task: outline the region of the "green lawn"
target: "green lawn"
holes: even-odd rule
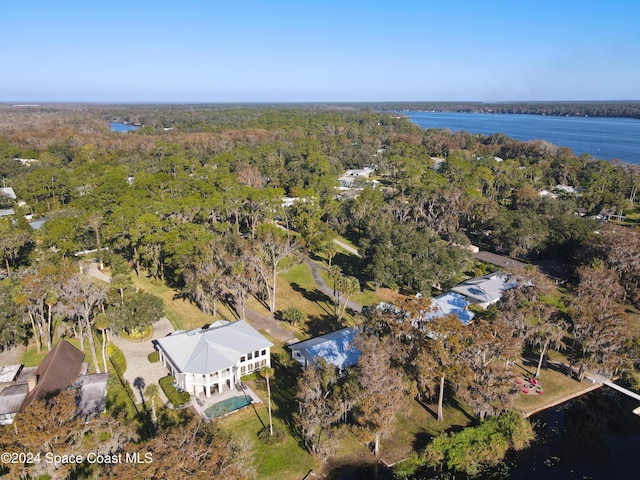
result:
[[[220,318],[230,320],[235,318],[234,314],[220,302],[218,305],[218,314],[215,319],[210,315],[204,313],[194,304],[180,296],[178,291],[169,287],[159,280],[149,278],[144,273],[139,277],[132,275],[133,282],[135,286],[148,292],[162,299],[165,305],[165,315],[176,329],[182,329],[187,330],[199,327]]]
[[[358,248],[352,241],[343,236],[339,235],[338,235],[334,238],[339,241],[357,250]],[[336,246],[342,250],[343,250],[340,246],[336,244]]]
[[[237,435],[244,435],[251,440],[254,446],[255,467],[258,479],[277,479],[282,480],[303,478],[309,470],[318,470],[319,462],[305,450],[291,434],[293,426],[293,413],[297,407],[294,399],[297,377],[300,370],[297,364],[289,366],[278,359],[289,357],[280,346],[273,349],[272,363],[275,373],[271,380],[272,404],[272,413],[274,425],[281,427],[286,433],[285,442],[274,445],[267,445],[258,439],[257,435],[263,427],[268,425],[267,394],[265,381],[259,378],[253,380],[245,379],[249,385],[263,400],[266,404],[248,408],[240,412],[220,420],[222,427]]]
[[[307,265],[303,264],[297,264],[279,276],[278,281],[277,307],[280,312],[290,306],[298,308],[306,314],[307,320],[304,325],[297,327],[288,326],[299,338],[315,336],[341,328],[343,325],[337,322],[333,314],[333,301],[330,297],[319,290]]]
[[[309,470],[317,470],[318,462],[301,447],[296,439],[289,434],[286,427],[279,418],[274,417],[274,425],[279,426],[287,432],[284,442],[274,445],[266,445],[256,437],[264,425],[268,425],[268,414],[266,405],[260,405],[255,408],[251,407],[240,412],[220,420],[222,427],[237,436],[245,436],[250,439],[253,446],[256,474],[256,478],[267,480],[271,479],[286,480],[302,479]]]
[[[548,368],[542,369],[539,380],[543,389],[543,395],[533,394],[521,394],[516,398],[513,408],[526,414],[541,409],[562,399],[576,395],[592,385],[581,381],[579,382],[570,378],[563,372],[552,366]],[[517,362],[515,368],[518,378],[528,378],[534,376],[537,365],[533,360],[526,362]]]
[[[413,451],[418,451],[425,447],[432,437],[436,436],[452,428],[458,429],[469,425],[474,419],[460,409],[457,403],[451,404],[446,397],[443,409],[443,422],[437,422],[437,404],[423,404],[407,395],[396,419],[395,429],[389,437],[382,439],[380,454],[381,458],[388,464],[394,464],[404,459]]]
[[[364,306],[369,306],[376,305],[382,302],[394,302],[396,294],[392,290],[384,288],[376,289],[367,284],[365,289],[350,299],[353,301]],[[321,277],[329,287],[333,287],[333,281],[330,276],[328,271],[321,269],[319,271]]]

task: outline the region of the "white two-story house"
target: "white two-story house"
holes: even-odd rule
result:
[[[195,395],[204,393],[207,398],[213,393],[221,393],[226,390],[234,389],[240,381],[240,377],[264,367],[270,367],[270,348],[273,344],[245,321],[241,320],[234,322],[218,321],[207,328],[199,328],[194,330],[177,332],[155,341],[161,360],[175,380],[177,388]]]

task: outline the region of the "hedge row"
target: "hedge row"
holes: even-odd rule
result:
[[[166,396],[169,401],[175,406],[180,406],[189,402],[190,400],[190,394],[186,392],[178,392],[173,385],[174,378],[170,375],[160,379],[159,384]]]

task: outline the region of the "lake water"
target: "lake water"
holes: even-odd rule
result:
[[[535,416],[534,420],[537,424],[538,441],[524,452],[519,452],[509,460],[514,463],[507,478],[522,480],[627,479],[640,478],[640,417],[632,413],[633,409],[639,406],[638,402],[603,386],[602,388]]]
[[[403,113],[419,126],[426,129],[436,128],[484,134],[503,133],[512,138],[523,141],[532,140],[544,140],[555,145],[571,148],[577,156],[586,153],[596,158],[606,160],[619,159],[625,162],[640,164],[640,120],[627,118],[579,117],[561,117],[537,115],[440,112],[422,112],[408,111]]]
[[[135,130],[139,128],[139,127],[131,125],[118,122],[110,122],[110,125],[111,131],[120,132],[125,132]]]

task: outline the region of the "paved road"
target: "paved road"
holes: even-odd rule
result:
[[[111,278],[102,272],[98,267],[97,260],[93,259],[89,264],[88,274],[95,278],[107,283],[111,283]]]
[[[301,255],[299,256],[310,269],[315,282],[319,290],[326,294],[331,298],[335,297],[333,288],[328,286],[324,281],[322,277],[319,272],[320,269],[328,271],[328,267],[320,266],[315,262],[310,259],[307,256]],[[363,307],[359,304],[353,301],[349,300],[347,303],[347,308],[357,312],[361,312]]]
[[[278,340],[287,344],[293,343],[299,340],[291,332],[283,328],[280,324],[281,322],[272,317],[268,317],[261,314],[250,308],[245,306],[245,318],[249,324],[258,330],[266,331],[271,336]]]
[[[122,351],[126,358],[127,362],[127,368],[124,374],[124,378],[128,381],[134,392],[137,404],[142,402],[140,390],[144,391],[145,387],[153,383],[158,383],[159,379],[167,375],[168,372],[161,362],[151,363],[148,359],[148,355],[154,351],[152,340],[163,337],[175,330],[167,318],[163,317],[162,319],[152,325],[153,330],[151,338],[144,341],[131,341],[120,337],[112,336],[111,341]],[[168,401],[160,388],[160,395],[164,403]],[[136,387],[139,383],[140,388]]]
[[[337,239],[334,239],[333,242],[337,245],[351,253],[359,257],[360,257],[360,255],[357,249],[356,249]]]

